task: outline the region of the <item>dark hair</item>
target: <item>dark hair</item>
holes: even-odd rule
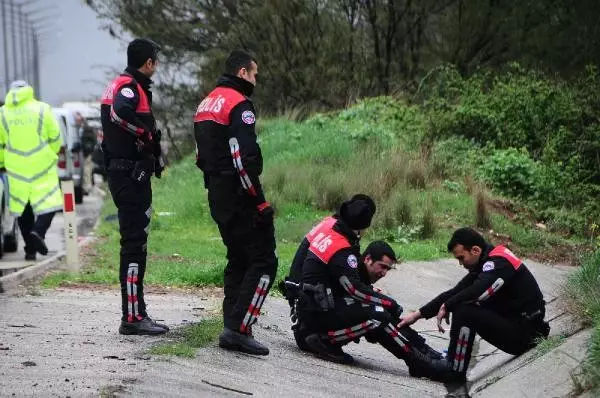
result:
[[[385,255],[391,259],[395,262],[397,262],[396,254],[390,245],[384,241],[378,240],[380,241],[374,241],[369,244],[363,253],[363,259],[368,255],[375,261],[380,261]]]
[[[447,246],[449,253],[458,245],[463,245],[465,249],[470,250],[472,247],[477,246],[484,249],[487,244],[483,236],[473,229],[472,228],[464,227],[456,230],[453,234]]]
[[[235,75],[243,68],[250,70],[252,65],[250,64],[257,61],[250,54],[242,50],[233,50],[230,54],[225,63],[225,69],[224,74]]]
[[[150,59],[154,62],[157,60],[159,51],[161,51],[161,47],[157,43],[150,39],[146,38],[137,38],[130,42],[127,48],[127,65],[136,69],[142,67],[147,60]]]

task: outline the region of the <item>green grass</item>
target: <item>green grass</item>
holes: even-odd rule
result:
[[[537,344],[535,352],[535,356],[538,357],[545,355],[565,342],[567,336],[560,334],[562,335],[551,336],[547,338],[540,338],[537,342]]]
[[[583,262],[581,267],[571,276],[567,285],[567,293],[571,304],[570,308],[582,320],[584,324],[593,328],[588,350],[586,358],[582,365],[582,374],[577,377],[578,385],[584,390],[591,390],[596,393],[600,393],[600,250],[596,250],[596,252],[588,256]]]
[[[182,357],[194,357],[197,349],[204,347],[215,341],[223,329],[222,317],[213,317],[202,320],[198,323],[186,325],[171,332],[169,341],[162,342],[152,347],[149,351],[150,354],[157,355],[170,355]]]
[[[280,119],[261,121],[259,137],[265,161],[263,179],[267,199],[272,202],[277,212],[275,227],[279,261],[278,279],[286,275],[298,244],[313,225],[326,215],[332,214],[342,201],[357,193],[368,193],[375,199],[378,209],[371,228],[363,240],[363,248],[372,240],[385,239],[393,245],[399,257],[405,260],[431,260],[447,256],[446,244],[453,230],[461,226],[476,224],[477,214],[472,181],[464,177],[464,163],[475,163],[479,156],[476,148],[463,141],[457,143],[432,147],[430,153],[418,146],[426,124],[413,108],[383,98],[380,103],[372,100],[338,114],[317,115],[301,123]],[[161,180],[153,180],[153,213],[148,244],[149,256],[145,280],[147,284],[174,286],[222,285],[225,263],[225,250],[216,227],[210,215],[201,172],[194,166],[193,158],[189,157],[165,171]],[[86,266],[78,273],[59,272],[50,275],[42,282],[46,288],[68,283],[91,283],[118,284],[119,238],[116,210],[111,199],[106,198],[94,253],[85,259]],[[569,241],[528,225],[512,222],[500,214],[491,214],[492,229],[497,233],[511,235],[511,246],[522,256],[560,244],[569,245]],[[494,241],[494,234],[487,236]]]

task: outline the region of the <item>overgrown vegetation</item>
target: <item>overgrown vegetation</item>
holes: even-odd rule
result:
[[[582,390],[594,390],[597,394],[600,390],[600,280],[600,249],[593,254],[588,256],[579,269],[572,275],[567,286],[567,290],[571,303],[571,307],[576,314],[578,314],[584,324],[593,328],[587,357],[582,366],[582,374],[577,377],[578,384]]]
[[[167,339],[155,345],[149,350],[150,354],[159,355],[171,355],[183,357],[194,357],[197,349],[204,347],[216,340],[223,329],[222,317],[213,317],[204,319],[197,323],[186,325],[170,332]]]

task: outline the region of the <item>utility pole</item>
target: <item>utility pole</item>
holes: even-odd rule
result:
[[[18,78],[25,80],[27,80],[27,74],[29,67],[29,61],[27,57],[26,48],[25,41],[26,43],[26,34],[25,36],[26,31],[25,16],[22,9],[22,5],[17,6],[19,10],[20,32],[20,37],[21,41],[20,48],[21,70],[20,69],[21,74]]]
[[[10,78],[9,73],[8,48],[7,33],[7,20],[6,16],[7,12],[6,7],[6,3],[2,0],[2,33],[3,39],[4,61],[4,69],[5,67],[4,75],[5,95],[8,91],[9,83]]]
[[[35,28],[32,30],[33,34],[33,73],[34,79],[33,83],[34,89],[37,94],[37,98],[41,98],[40,81],[39,58],[39,49],[37,32],[36,32]]]
[[[12,45],[13,51],[12,50],[13,65],[12,78],[16,77],[17,69],[17,58],[16,39],[16,35],[15,12],[15,8],[14,1],[10,0],[11,12],[11,16],[10,20],[11,20],[12,35],[11,37],[12,41]]]

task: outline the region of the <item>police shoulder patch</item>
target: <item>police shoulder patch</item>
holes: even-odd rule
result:
[[[121,88],[121,93],[124,97],[129,98],[134,98],[135,95],[132,89],[127,87],[122,89]]]
[[[354,255],[350,255],[347,259],[348,266],[351,268],[357,268],[358,264],[358,261],[356,256]]]
[[[484,263],[482,268],[482,272],[487,272],[493,270],[495,267],[495,265],[493,261],[488,261]]]
[[[249,110],[247,110],[242,113],[242,121],[247,124],[254,124],[255,122],[255,116],[253,112]]]

